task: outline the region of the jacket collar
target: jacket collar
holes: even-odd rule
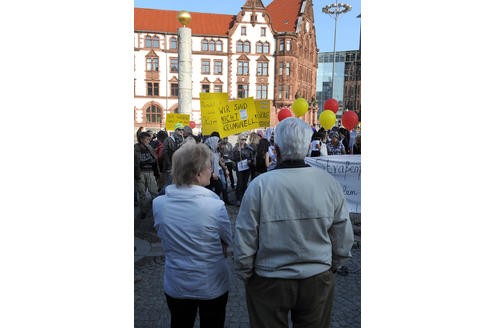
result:
[[[295,168],[308,167],[311,166],[307,164],[303,161],[305,160],[285,160],[278,164],[275,168],[276,169]]]

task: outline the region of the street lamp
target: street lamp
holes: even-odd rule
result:
[[[332,77],[332,87],[331,98],[334,98],[334,78],[335,72],[336,42],[337,24],[338,16],[345,13],[350,11],[353,8],[349,5],[344,3],[340,3],[336,2],[326,6],[322,8],[322,12],[328,14],[335,19],[334,34],[333,56]]]

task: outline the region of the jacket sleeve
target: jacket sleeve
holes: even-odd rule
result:
[[[217,216],[219,220],[218,219],[219,225],[219,232],[220,238],[223,244],[230,246],[232,243],[232,231],[231,222],[226,209],[225,205],[222,205]]]
[[[173,151],[172,146],[173,141],[169,136],[164,142],[163,149],[162,168],[162,172],[170,171],[171,167],[171,158],[170,153]]]
[[[236,274],[241,280],[245,281],[253,275],[254,271],[254,264],[258,247],[258,241],[259,237],[258,232],[260,211],[259,210],[259,198],[252,184],[250,185],[246,191],[243,199],[250,201],[243,201],[239,210],[235,223],[234,248],[234,267]]]
[[[329,232],[332,243],[332,267],[339,268],[347,259],[352,257],[351,251],[354,241],[354,235],[352,225],[350,221],[349,214],[343,194],[337,199],[334,215],[334,220]]]

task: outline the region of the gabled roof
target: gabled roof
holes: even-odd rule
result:
[[[182,27],[176,18],[179,11],[138,8],[134,8],[134,30],[139,31],[162,32],[177,33],[177,28]],[[220,36],[227,35],[229,27],[235,18],[235,15],[215,14],[194,12],[190,12],[192,20],[188,26],[191,30],[193,35],[203,34],[206,35],[218,35]]]
[[[303,0],[274,0],[265,8],[270,16],[273,28],[277,32],[296,32],[297,23],[302,3]]]

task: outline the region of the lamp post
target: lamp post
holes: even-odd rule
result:
[[[331,98],[334,98],[334,82],[336,54],[335,55],[336,49],[336,40],[337,26],[338,16],[345,13],[350,11],[353,8],[349,5],[344,3],[340,3],[336,2],[326,6],[322,8],[322,12],[330,15],[335,20],[334,29],[334,36],[333,55],[332,78],[332,85]]]

